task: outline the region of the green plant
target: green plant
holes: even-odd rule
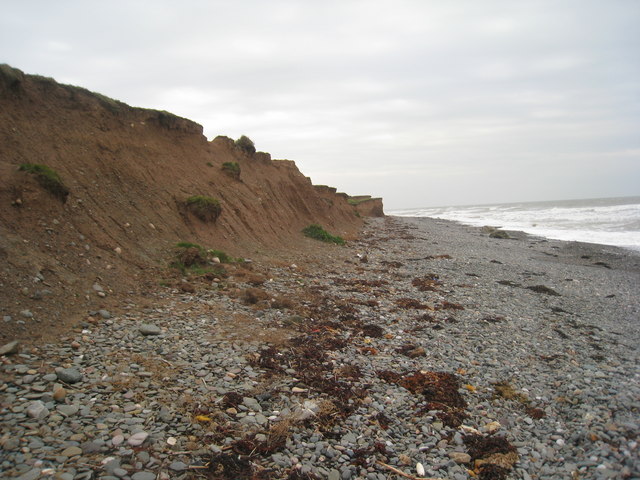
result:
[[[349,197],[347,200],[348,203],[353,206],[356,206],[367,201],[371,200],[371,196],[365,195],[361,196],[357,196]]]
[[[41,186],[52,194],[60,199],[64,202],[69,194],[69,189],[64,184],[59,174],[49,167],[44,165],[36,164],[27,163],[20,165],[19,169],[34,175]]]
[[[207,162],[206,165],[210,167],[214,167],[213,163],[211,162]]]
[[[183,241],[176,244],[176,259],[169,265],[173,268],[180,270],[182,274],[203,275],[211,273],[221,276],[225,276],[226,272],[223,267],[212,262],[213,256],[219,256],[212,253],[216,252],[227,258],[231,258],[222,252],[212,250],[208,250],[198,244]]]
[[[188,249],[189,248],[197,248],[198,250],[205,251],[204,247],[201,246],[195,243],[182,241],[177,243],[176,246],[178,248]]]
[[[238,163],[236,162],[224,162],[222,165],[222,170],[224,173],[237,180],[240,178],[240,167]]]
[[[316,224],[312,224],[304,228],[301,232],[306,236],[318,240],[329,243],[334,243],[340,245],[344,245],[345,243],[344,239],[338,236],[332,235],[325,230],[320,226]]]
[[[219,200],[211,197],[200,195],[188,197],[185,203],[188,210],[201,220],[207,222],[215,222],[221,214],[222,209]]]
[[[235,141],[235,145],[247,154],[252,155],[256,152],[255,143],[248,137],[243,135]]]

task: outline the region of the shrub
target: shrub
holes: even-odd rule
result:
[[[222,166],[222,170],[224,173],[237,180],[239,180],[240,176],[240,167],[238,163],[236,162],[225,162]]]
[[[219,259],[221,263],[228,263],[239,262],[243,259],[236,259],[230,256],[224,252],[219,250],[212,249],[208,249],[207,253],[211,258],[215,258],[214,257]]]
[[[235,145],[239,148],[244,152],[252,156],[256,151],[255,145],[253,141],[248,137],[243,135],[235,141]]]
[[[334,243],[340,245],[345,245],[345,240],[338,236],[331,235],[320,226],[316,224],[312,224],[302,230],[303,234],[308,237],[325,242],[330,243]]]
[[[186,205],[189,211],[190,211],[201,220],[207,222],[215,222],[221,214],[222,209],[219,200],[207,196],[198,195],[187,198]]]
[[[211,249],[207,249],[197,244],[183,241],[176,244],[176,255],[175,260],[169,265],[179,270],[184,274],[192,274],[201,275],[211,273],[221,276],[226,276],[226,272],[223,267],[213,262],[213,258],[217,257],[221,263],[228,263],[240,261],[228,255],[222,251]]]
[[[241,298],[243,302],[250,305],[254,305],[262,301],[268,300],[270,297],[268,293],[265,290],[257,288],[251,288],[241,291]]]
[[[19,170],[33,174],[36,178],[39,184],[46,190],[64,202],[69,194],[69,189],[64,184],[58,173],[49,167],[44,165],[27,163],[20,165]]]

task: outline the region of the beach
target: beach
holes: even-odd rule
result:
[[[439,219],[388,217],[368,219],[360,236],[343,247],[328,245],[284,261],[229,267],[229,278],[202,278],[183,289],[179,284],[162,289],[145,305],[124,303],[118,313],[96,312],[57,343],[29,346],[1,358],[0,474],[3,478],[112,479],[269,478],[306,479],[472,478],[555,479],[639,478],[640,382],[638,355],[640,316],[640,254],[616,247],[551,240],[508,231],[509,238],[492,238],[486,230]]]

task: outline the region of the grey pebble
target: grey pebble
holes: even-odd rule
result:
[[[161,330],[158,326],[151,324],[144,324],[140,325],[138,330],[142,335],[147,336],[159,335],[161,334]]]
[[[84,375],[77,369],[72,367],[68,368],[61,369],[56,371],[57,378],[61,381],[66,383],[73,384],[82,381]]]
[[[156,474],[152,472],[146,471],[141,471],[135,473],[131,476],[132,480],[156,480]]]
[[[170,464],[169,467],[171,470],[179,472],[182,471],[186,470],[188,467],[188,465],[180,461],[175,461]]]

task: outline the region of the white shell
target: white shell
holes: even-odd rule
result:
[[[424,467],[421,463],[417,463],[416,466],[416,471],[419,476],[423,476],[425,475],[425,471]]]

